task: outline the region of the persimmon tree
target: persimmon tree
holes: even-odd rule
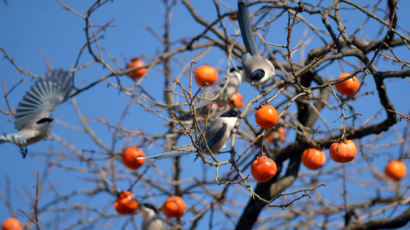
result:
[[[24,229],[139,229],[143,219],[137,205],[148,201],[160,210],[167,198],[177,195],[183,199],[185,212],[181,218],[168,218],[159,211],[159,216],[171,229],[304,229],[327,228],[360,229],[399,228],[408,225],[410,218],[409,176],[387,176],[384,172],[389,161],[398,160],[409,166],[409,121],[406,85],[409,80],[409,37],[406,1],[355,1],[345,0],[323,1],[249,1],[248,7],[261,54],[274,64],[278,74],[265,87],[258,89],[243,81],[239,89],[244,101],[240,116],[223,153],[206,155],[201,152],[169,159],[139,161],[135,168],[124,165],[124,153],[154,155],[185,144],[193,144],[198,150],[207,124],[235,104],[229,101],[222,105],[210,106],[205,115],[197,113],[198,108],[205,103],[214,103],[207,95],[215,85],[197,86],[195,79],[196,67],[208,65],[219,70],[219,81],[227,75],[230,68],[241,66],[240,57],[245,50],[236,18],[237,2],[220,0],[209,1],[167,0],[155,2],[158,6],[153,19],[143,18],[119,28],[124,31],[143,26],[149,36],[128,36],[114,45],[108,42],[115,35],[129,33],[116,31],[115,15],[109,11],[118,5],[125,7],[128,3],[104,0],[88,1],[86,6],[77,7],[68,1],[58,0],[60,11],[81,22],[82,40],[73,42],[80,45],[67,67],[75,81],[75,87],[61,117],[57,116],[48,139],[29,148],[28,158],[19,160],[42,165],[42,169],[32,176],[23,193],[11,183],[15,174],[6,174],[0,188],[1,208],[12,217],[17,217]],[[3,66],[16,70],[16,76],[2,82],[4,96],[0,106],[2,132],[13,132],[13,117],[18,100],[23,96],[14,92],[22,87],[27,88],[43,74],[24,68],[27,64],[18,60],[5,43],[0,45]],[[350,162],[336,163],[329,155],[329,148],[335,143],[340,146],[346,141],[355,143],[357,153]],[[251,175],[252,162],[267,157],[274,161],[274,171],[266,182],[257,182]],[[257,109],[267,105],[276,108],[274,120],[262,128],[255,116]],[[154,47],[150,54],[128,49],[131,43]],[[320,154],[320,160],[313,153],[304,159],[313,171],[302,164],[302,155],[309,147]],[[6,162],[9,154],[18,154],[1,150],[7,143],[0,146],[2,162]],[[353,81],[354,91],[339,91],[349,81]],[[19,198],[24,198],[25,206],[12,203]],[[131,194],[125,205],[121,198],[125,194]],[[54,60],[46,60],[47,67],[51,69]],[[127,157],[127,165],[133,165],[132,157]],[[404,172],[401,163],[398,175]]]

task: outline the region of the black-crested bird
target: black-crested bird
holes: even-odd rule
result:
[[[213,153],[219,153],[226,145],[227,140],[228,140],[238,118],[239,112],[232,110],[225,112],[213,121],[208,124],[205,130],[205,141],[201,145],[201,150],[205,153],[209,153],[209,149]],[[152,156],[139,157],[136,159],[159,159],[166,158],[175,157],[198,151],[193,145],[187,145],[189,146],[182,147],[177,150],[169,151],[158,155]]]
[[[246,81],[256,86],[260,86],[266,84],[275,74],[275,69],[272,63],[267,59],[263,57],[259,54],[254,34],[253,35],[252,27],[250,22],[248,9],[247,9],[245,0],[238,0],[238,19],[241,33],[246,50],[242,55],[241,59],[244,72],[244,77]]]
[[[45,77],[37,80],[32,87],[28,90],[16,109],[14,125],[18,132],[14,133],[0,135],[0,143],[10,142],[16,144],[21,150],[24,158],[27,153],[26,146],[37,142],[47,137],[53,120],[50,114],[57,106],[68,98],[73,86],[73,79],[69,76],[69,72],[61,70],[54,70],[47,73]]]
[[[141,229],[144,230],[162,230],[166,229],[166,227],[163,221],[158,215],[157,209],[151,204],[149,203],[144,203],[140,206],[140,210],[142,211],[143,216],[143,220]]]

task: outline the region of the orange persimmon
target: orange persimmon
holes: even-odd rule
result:
[[[235,107],[239,108],[243,107],[244,102],[243,99],[242,95],[240,93],[236,93],[232,95],[229,100],[228,103],[231,107]]]
[[[263,105],[256,111],[255,116],[256,123],[261,127],[266,130],[271,128],[275,126],[278,121],[278,114],[276,110],[273,106],[269,105]]]
[[[272,132],[272,133],[267,136],[266,137],[266,138],[269,142],[274,143],[274,141],[284,141],[286,139],[286,135],[285,130],[283,126],[281,126],[276,130]]]
[[[385,168],[385,174],[389,177],[395,180],[401,180],[406,174],[406,167],[404,163],[400,161],[394,160],[395,161],[390,161]]]
[[[173,217],[180,218],[184,214],[186,206],[185,201],[179,196],[171,196],[165,201],[162,207],[162,212],[169,218]]]
[[[354,142],[350,140],[346,140],[345,142],[336,142],[332,144],[331,145],[329,149],[330,157],[336,162],[340,163],[344,163],[352,161],[355,157],[357,152],[357,150],[356,146]]]
[[[254,160],[251,166],[251,173],[255,180],[259,182],[266,182],[268,181],[276,175],[277,169],[276,163],[270,158],[266,156],[261,156]]]
[[[128,191],[124,191],[126,192],[122,192],[117,199],[114,204],[114,207],[117,212],[121,214],[130,214],[132,213],[138,208],[139,204],[136,200],[136,198],[134,194]]]
[[[309,169],[314,170],[316,170],[322,167],[324,164],[326,160],[326,156],[325,155],[321,150],[314,148],[309,148],[305,150],[304,151],[301,158],[303,165]]]
[[[2,226],[1,230],[22,230],[22,227],[19,220],[15,218],[10,218],[6,219],[2,224]]]
[[[342,82],[336,84],[335,86],[338,92],[347,96],[352,97],[358,90],[360,86],[360,82],[358,78],[355,76],[352,77]],[[350,73],[343,73],[338,76],[338,79],[342,79],[350,75]]]
[[[143,61],[137,58],[133,58],[127,65],[126,67],[127,69],[132,68],[142,67],[146,65]],[[147,69],[145,68],[141,68],[139,69],[128,73],[128,76],[134,79],[135,80],[143,76],[145,73]]]
[[[136,170],[137,169],[143,165],[145,161],[145,159],[138,159],[137,161],[137,157],[144,157],[145,155],[143,151],[137,147],[133,146],[134,147],[129,147],[124,149],[121,157],[122,159],[122,161],[128,168]]]
[[[218,72],[213,66],[207,65],[202,65],[198,67],[195,72],[195,78],[198,85],[201,86],[205,87],[214,84],[218,79]]]

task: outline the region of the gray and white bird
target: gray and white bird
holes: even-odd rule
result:
[[[228,74],[217,84],[217,86],[212,89],[212,91],[208,97],[213,99],[214,98],[215,102],[221,104],[227,104],[231,97],[233,95],[238,92],[240,86],[242,82],[242,67],[238,67],[236,68],[232,68],[230,69]]]
[[[241,33],[246,50],[242,55],[241,59],[244,72],[244,76],[245,80],[253,85],[257,86],[261,86],[267,83],[269,79],[273,78],[275,74],[275,69],[272,63],[267,59],[263,57],[259,54],[254,34],[253,33],[248,10],[246,6],[246,0],[238,0],[238,19]]]
[[[205,102],[198,105],[195,111],[196,115],[203,116],[208,116],[208,114],[216,116],[218,114],[213,114],[218,111],[219,105],[224,106],[228,104],[231,97],[236,93],[237,93],[242,82],[242,67],[239,66],[235,68],[234,67],[230,69],[228,74],[216,85],[213,87],[207,87],[205,93],[201,97]],[[192,115],[190,112],[178,117],[179,119],[185,121],[192,120]]]
[[[233,129],[238,118],[239,112],[232,110],[225,112],[213,121],[208,124],[204,131],[205,141],[202,142],[201,147],[201,151],[204,153],[209,153],[209,149],[213,153],[218,153],[225,147]],[[165,152],[161,154],[153,156],[138,157],[137,159],[160,159],[180,156],[183,155],[195,152],[198,150],[192,145],[187,146],[181,147],[176,150]]]
[[[73,81],[69,74],[69,72],[61,70],[54,70],[47,73],[45,77],[38,79],[30,89],[26,93],[22,100],[18,105],[16,111],[14,125],[18,132],[9,134],[0,134],[0,143],[10,142],[15,144],[20,148],[24,158],[28,152],[25,146],[35,143],[47,137],[53,120],[50,116],[51,111],[55,109],[58,105],[66,100],[69,96],[69,94],[73,87]]]
[[[144,204],[140,205],[140,209],[142,212],[143,216],[143,220],[141,229],[144,230],[162,230],[167,229],[163,221],[158,215],[158,213],[155,207],[151,204],[147,203],[142,203]]]

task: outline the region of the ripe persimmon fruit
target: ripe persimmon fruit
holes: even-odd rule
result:
[[[243,107],[244,102],[243,99],[242,95],[240,93],[236,93],[232,95],[229,100],[228,103],[230,106],[239,108]]]
[[[122,159],[122,161],[128,168],[136,170],[137,169],[143,165],[145,161],[145,159],[135,159],[138,157],[144,157],[145,155],[143,151],[137,147],[133,146],[134,147],[129,147],[124,149],[121,157]]]
[[[332,144],[331,145],[329,149],[330,157],[336,162],[340,163],[344,163],[352,161],[355,157],[357,152],[357,150],[356,146],[354,142],[350,140],[346,140],[345,142],[336,142]]]
[[[309,148],[305,150],[304,151],[302,155],[302,162],[305,167],[312,170],[316,170],[322,167],[324,164],[326,160],[326,156],[325,155],[321,150],[314,148]]]
[[[218,72],[213,66],[207,65],[202,65],[198,67],[195,72],[195,78],[198,85],[201,86],[205,87],[214,84],[218,79]]]
[[[127,69],[132,68],[142,67],[146,65],[145,62],[137,58],[133,58],[127,65],[126,67]],[[147,69],[146,68],[142,68],[128,73],[128,76],[134,79],[134,80],[138,79],[144,75]]]
[[[406,167],[404,163],[400,161],[396,160],[392,160],[394,161],[390,161],[385,168],[385,174],[389,177],[395,180],[401,180],[406,174]]]
[[[358,78],[355,76],[352,77],[342,82],[336,84],[335,86],[338,92],[344,95],[351,97],[357,92],[360,86],[360,82]],[[342,79],[350,75],[350,73],[343,73],[338,76],[338,79]]]
[[[162,212],[169,218],[175,217],[176,218],[180,218],[184,214],[186,206],[185,201],[179,196],[172,196],[168,198],[167,198],[162,207]]]
[[[121,214],[130,214],[132,213],[138,208],[139,204],[136,200],[136,198],[134,194],[129,191],[124,191],[126,192],[122,192],[114,203],[114,207],[117,212]]]
[[[6,219],[2,224],[2,228],[0,229],[5,230],[22,230],[22,227],[19,220],[15,218],[10,218]]]
[[[251,166],[251,173],[255,180],[259,182],[266,182],[268,181],[276,175],[277,169],[276,163],[270,158],[266,156],[261,156],[254,160]]]
[[[272,133],[267,136],[266,137],[266,138],[269,142],[274,143],[276,141],[284,141],[286,138],[286,134],[285,130],[283,126],[281,126],[276,130],[272,132]]]
[[[269,105],[263,105],[256,111],[255,116],[256,123],[261,127],[266,130],[271,128],[275,126],[277,124],[278,120],[278,114],[276,110],[273,106]]]

